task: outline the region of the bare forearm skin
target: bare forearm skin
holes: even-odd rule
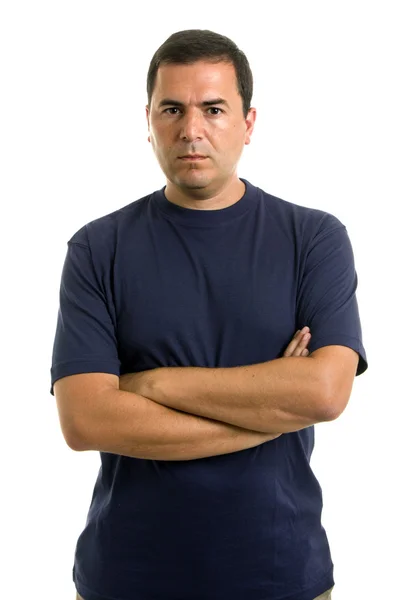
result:
[[[327,386],[322,366],[318,360],[311,357],[284,357],[264,363],[231,368],[168,367],[147,372],[145,387],[140,393],[161,405],[254,431],[274,433],[284,433],[296,431],[324,421],[331,420],[326,393]],[[129,377],[124,382],[125,389],[129,389]]]
[[[82,427],[81,443],[74,448],[79,451],[94,450],[138,458],[158,460],[190,460],[231,453],[254,447],[276,438],[278,434],[268,434],[252,431],[198,416],[186,414],[159,404],[137,394],[119,390],[109,390],[96,399],[95,411],[88,409],[84,427]]]

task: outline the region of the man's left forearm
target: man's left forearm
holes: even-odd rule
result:
[[[326,392],[328,386],[320,362],[310,357],[283,357],[268,362],[239,367],[229,368],[172,367],[157,369],[147,373],[146,391],[141,393],[156,402],[175,409],[224,422],[255,431],[283,433],[294,431],[331,419]]]

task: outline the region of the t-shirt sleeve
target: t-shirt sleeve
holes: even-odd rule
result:
[[[69,240],[67,252],[62,271],[60,289],[60,301],[52,357],[50,393],[54,396],[53,386],[56,380],[73,374],[93,372],[102,372],[120,375],[120,363],[115,329],[104,291],[95,272],[89,246]]]
[[[303,272],[299,285],[297,304],[297,324],[298,330],[308,325],[312,336],[308,346],[310,354],[318,348],[330,345],[343,345],[351,348],[359,354],[359,361],[356,376],[362,374],[368,367],[367,359],[362,339],[362,333],[356,293],[358,280],[355,268],[352,246],[345,226],[332,215],[328,215],[324,225],[315,236],[308,249]]]

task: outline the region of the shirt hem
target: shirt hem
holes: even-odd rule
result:
[[[333,587],[334,587],[335,583],[333,575],[333,568],[330,568],[327,574],[316,584],[302,592],[297,592],[288,596],[282,596],[274,598],[273,600],[313,600],[317,597]],[[122,600],[124,599],[108,596],[100,595],[79,582],[75,576],[73,579],[78,593],[86,600]],[[271,596],[269,596],[259,600],[271,600]]]
[[[327,574],[316,584],[302,592],[297,592],[288,596],[283,596],[278,599],[280,600],[315,600],[315,598],[324,593],[328,590],[334,587],[335,583],[333,575],[333,568],[330,568]],[[266,597],[262,600],[268,600]]]

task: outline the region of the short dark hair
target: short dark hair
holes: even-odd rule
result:
[[[233,64],[236,74],[238,92],[242,98],[243,113],[246,118],[251,105],[253,90],[253,76],[247,58],[234,42],[227,37],[209,30],[192,29],[177,32],[171,35],[158,49],[151,60],[147,76],[147,86],[148,106],[150,106],[155,85],[155,81],[158,69],[162,64],[191,64],[202,60],[214,63],[224,62]]]

